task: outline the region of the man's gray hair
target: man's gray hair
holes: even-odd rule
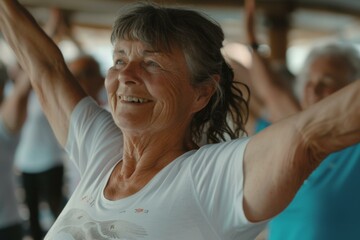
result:
[[[347,81],[350,82],[360,78],[360,57],[359,50],[355,48],[353,44],[342,42],[330,42],[325,44],[317,45],[311,50],[304,62],[304,64],[297,76],[297,93],[299,97],[301,97],[301,93],[308,76],[309,70],[311,66],[315,60],[321,57],[330,57],[340,59],[345,63],[348,68],[349,73]]]

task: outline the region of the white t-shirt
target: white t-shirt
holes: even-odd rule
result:
[[[115,125],[110,113],[97,106],[91,98],[85,98],[76,106],[71,118],[71,124],[66,148],[72,159],[76,159],[82,178],[77,188],[63,211],[48,233],[45,239],[49,240],[112,239],[143,239],[160,240],[167,239],[215,240],[254,239],[264,226],[265,222],[255,224],[249,223],[244,214],[242,206],[243,194],[243,182],[242,163],[243,155],[248,139],[237,140],[219,144],[207,145],[197,150],[190,151],[177,158],[163,169],[140,191],[128,197],[113,202],[104,197],[103,192],[114,166],[122,159],[122,136],[119,128]]]
[[[0,115],[0,229],[11,225],[20,222],[21,220],[18,210],[18,202],[16,198],[15,192],[14,171],[13,172],[14,156],[15,150],[19,139],[19,135],[13,135],[6,129]]]

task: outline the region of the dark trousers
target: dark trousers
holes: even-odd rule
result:
[[[0,230],[0,239],[3,240],[22,240],[23,236],[23,231],[22,226],[19,222],[19,224],[12,225],[8,227],[2,228]]]
[[[47,202],[54,217],[56,218],[60,213],[63,207],[63,197],[62,190],[63,184],[64,166],[59,166],[43,172],[34,174],[30,173],[22,173],[23,186],[25,191],[25,202],[29,209],[29,213],[30,233],[34,240],[38,240],[43,239],[44,235],[45,235],[43,230],[40,225],[39,212],[39,204],[42,199]]]

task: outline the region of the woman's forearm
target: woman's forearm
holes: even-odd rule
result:
[[[319,158],[330,153],[341,149],[353,144],[360,142],[360,80],[358,80],[347,86],[330,96],[315,104],[305,111],[301,113],[297,122],[297,126],[300,130],[306,144],[311,147],[311,151],[318,154]]]

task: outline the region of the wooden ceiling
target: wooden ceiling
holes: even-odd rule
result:
[[[256,2],[259,7],[272,10],[273,9],[275,10],[283,8],[293,9],[302,8],[333,11],[337,12],[355,14],[360,14],[360,1],[356,0],[257,0]],[[21,0],[19,1],[27,5],[38,6],[56,6],[76,11],[84,11],[111,12],[125,4],[131,3],[137,1],[111,0],[39,0]],[[167,5],[188,5],[200,7],[242,7],[245,1],[241,0],[166,0],[153,0],[156,2]]]
[[[260,32],[266,28],[266,21],[263,19],[266,14],[290,14],[291,26],[295,31],[304,31],[304,36],[307,37],[330,33],[354,26],[358,26],[358,16],[360,16],[360,0],[257,0],[258,12],[258,27]],[[108,0],[20,0],[20,2],[27,6],[39,20],[46,21],[47,15],[46,8],[53,7],[64,9],[69,13],[74,24],[96,28],[109,28],[114,20],[117,10],[127,4],[135,2],[136,1]],[[156,2],[167,5],[175,5],[190,7],[207,13],[218,21],[223,27],[229,39],[242,39],[243,4],[243,0],[154,0]],[[300,35],[295,33],[295,36]]]
[[[288,40],[284,48],[299,45],[309,44],[319,39],[327,39],[331,38],[344,39],[356,43],[360,43],[360,0],[256,0],[257,8],[256,26],[259,38],[262,43],[269,44],[269,28],[268,15],[273,15],[282,17],[285,16],[289,19],[289,30],[287,36]],[[54,7],[62,9],[70,16],[71,21],[77,30],[80,41],[84,38],[84,45],[91,37],[92,44],[96,41],[108,41],[110,28],[116,16],[117,11],[126,5],[137,1],[107,0],[18,0],[28,8],[39,21],[47,21],[49,14],[49,9]],[[164,5],[174,5],[188,7],[207,13],[221,24],[224,30],[226,38],[228,42],[245,42],[243,0],[153,0]]]

